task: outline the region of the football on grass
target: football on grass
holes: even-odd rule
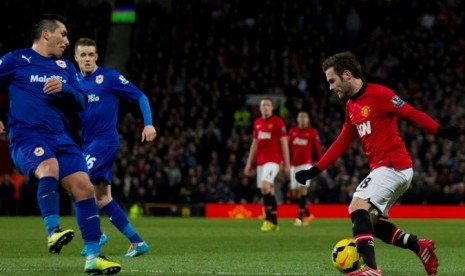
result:
[[[331,254],[331,259],[333,266],[341,272],[346,273],[354,271],[360,268],[363,263],[363,259],[357,251],[356,245],[354,239],[350,238],[346,238],[341,240],[337,242],[333,249],[332,256]]]

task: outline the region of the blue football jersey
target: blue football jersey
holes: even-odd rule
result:
[[[119,145],[119,138],[117,130],[118,106],[119,98],[136,101],[145,94],[115,70],[98,67],[96,71],[85,77],[79,74],[80,85],[86,95],[87,93],[88,102],[85,111],[80,113],[80,117],[82,132],[82,145],[85,149],[90,143],[108,145]]]
[[[68,120],[64,111],[69,111],[70,106],[74,107],[74,103],[70,103],[69,93],[59,92],[61,93],[47,94],[43,92],[44,86],[48,79],[56,78],[61,79],[63,86],[63,91],[67,87],[73,91],[81,93],[81,97],[85,97],[79,87],[76,70],[73,64],[68,60],[63,58],[57,59],[42,56],[30,48],[26,48],[11,52],[2,57],[0,64],[0,85],[7,85],[10,102],[8,118],[8,127],[9,135],[11,140],[22,135],[27,135],[31,130],[35,132],[54,134],[68,132],[69,130]]]

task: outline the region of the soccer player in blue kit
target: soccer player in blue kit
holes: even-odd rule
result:
[[[98,208],[109,217],[113,225],[128,238],[131,243],[128,251],[123,257],[136,257],[149,252],[149,247],[138,234],[130,223],[125,213],[119,205],[112,197],[111,193],[112,173],[112,166],[120,148],[119,136],[117,130],[118,102],[120,98],[130,100],[137,101],[141,110],[144,122],[141,138],[142,142],[155,140],[157,134],[152,122],[151,109],[146,95],[119,73],[113,70],[97,66],[98,55],[96,42],[89,38],[80,38],[75,44],[75,59],[80,69],[79,80],[82,88],[88,97],[88,104],[84,112],[80,113],[80,118],[82,133],[81,141],[84,154],[86,158],[91,180],[95,187],[97,203]],[[102,232],[101,245],[108,240]],[[86,247],[80,254],[86,255]]]
[[[65,19],[58,15],[48,14],[41,17],[32,29],[32,47],[17,50],[4,55],[0,62],[0,85],[7,86],[10,103],[8,118],[8,133],[10,141],[10,153],[15,166],[24,174],[37,177],[39,181],[38,186],[37,199],[48,236],[48,247],[50,253],[60,253],[62,247],[71,241],[74,236],[73,229],[60,229],[58,187],[59,183],[74,196],[76,219],[89,254],[86,257],[85,272],[91,274],[117,274],[122,267],[117,263],[112,262],[101,255],[99,241],[101,232],[93,185],[90,181],[85,160],[79,147],[71,138],[68,120],[64,114],[65,110],[81,111],[85,108],[86,98],[76,78],[76,70],[71,62],[61,57],[69,44]],[[0,126],[0,132],[5,133],[3,122]]]

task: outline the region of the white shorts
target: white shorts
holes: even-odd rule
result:
[[[264,181],[268,182],[273,185],[274,185],[274,180],[277,175],[279,171],[279,164],[271,162],[269,162],[257,167],[257,187],[261,189],[261,185],[262,181]]]
[[[295,166],[291,166],[290,171],[290,188],[293,190],[303,187],[309,187],[310,185],[311,180],[307,180],[305,184],[305,186],[298,183],[295,177],[295,174],[300,171],[303,170],[307,170],[311,168],[313,166],[310,164],[302,164],[304,165]]]
[[[394,169],[386,167],[379,167],[371,172],[358,186],[355,191],[353,197],[357,197],[363,199],[367,199],[374,207],[373,214],[387,218],[388,216],[388,212],[391,207],[397,200],[401,196],[402,196],[409,187],[413,177],[413,169],[411,168],[398,171]]]

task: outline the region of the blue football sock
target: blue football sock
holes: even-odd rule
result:
[[[112,200],[101,209],[110,219],[113,225],[129,239],[131,243],[138,243],[143,241],[129,222],[126,215],[119,205],[117,204],[115,200]]]
[[[44,177],[39,180],[37,195],[37,200],[45,226],[49,236],[56,230],[60,228],[59,221],[59,199],[58,186],[59,184],[57,179],[53,177]]]
[[[77,223],[80,229],[84,243],[88,253],[88,256],[94,256],[100,254],[100,249],[99,242],[101,234],[100,221],[98,210],[95,200],[95,198],[90,198],[81,201],[75,202],[75,210]]]

